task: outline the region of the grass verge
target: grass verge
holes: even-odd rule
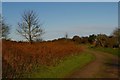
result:
[[[64,78],[64,76],[68,75],[70,73],[75,70],[79,68],[81,68],[90,62],[95,59],[93,55],[86,52],[87,53],[77,54],[79,55],[74,55],[67,57],[61,61],[62,62],[57,65],[53,67],[54,66],[49,66],[45,69],[40,71],[39,72],[40,68],[39,69],[37,72],[32,72],[31,77],[34,78]],[[47,69],[49,70],[46,70]]]

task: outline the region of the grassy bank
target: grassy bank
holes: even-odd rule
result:
[[[33,72],[30,77],[39,78],[62,78],[70,73],[75,70],[79,68],[81,68],[87,64],[91,61],[95,59],[93,55],[88,53],[81,53],[83,54],[73,55],[68,57],[62,60],[61,63],[53,67],[54,66],[50,66],[46,68],[43,68],[43,70],[39,70],[41,69],[39,68],[38,72]]]

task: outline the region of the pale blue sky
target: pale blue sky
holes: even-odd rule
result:
[[[16,31],[17,27],[17,23],[21,21],[21,16],[25,9],[26,10],[33,10],[37,12],[39,16],[40,21],[43,23],[44,23],[43,28],[44,28],[46,33],[41,37],[46,40],[53,39],[63,37],[67,31],[69,37],[73,37],[75,35],[83,36],[87,36],[91,34],[96,34],[103,33],[109,35],[111,34],[114,29],[118,26],[118,3],[116,2],[101,2],[103,3],[97,2],[85,2],[87,3],[79,2],[71,2],[73,3],[67,2],[45,2],[13,2],[3,2],[2,5],[3,12],[3,16],[5,17],[7,23],[11,25],[11,33],[9,36],[13,39],[17,40],[21,40],[23,39]]]

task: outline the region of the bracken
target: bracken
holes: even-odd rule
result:
[[[32,44],[30,44],[27,42],[16,42],[3,40],[2,43],[2,59],[3,59],[2,61],[3,73],[2,77],[5,78],[14,78],[12,77],[17,78],[22,77],[22,74],[25,72],[29,72],[35,67],[41,65],[51,66],[56,64],[60,64],[58,63],[65,57],[71,55],[77,54],[81,52],[82,50],[83,52],[83,48],[77,45],[74,42],[70,41],[66,41],[62,40],[51,42],[53,41],[49,42],[36,42]]]

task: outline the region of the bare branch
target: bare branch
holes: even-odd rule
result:
[[[25,11],[22,16],[23,19],[22,23],[18,23],[19,30],[17,30],[18,32],[30,42],[34,41],[35,40],[39,37],[41,37],[41,34],[42,36],[44,32],[42,28],[41,29],[41,24],[39,24],[39,20],[38,17],[34,11]]]

